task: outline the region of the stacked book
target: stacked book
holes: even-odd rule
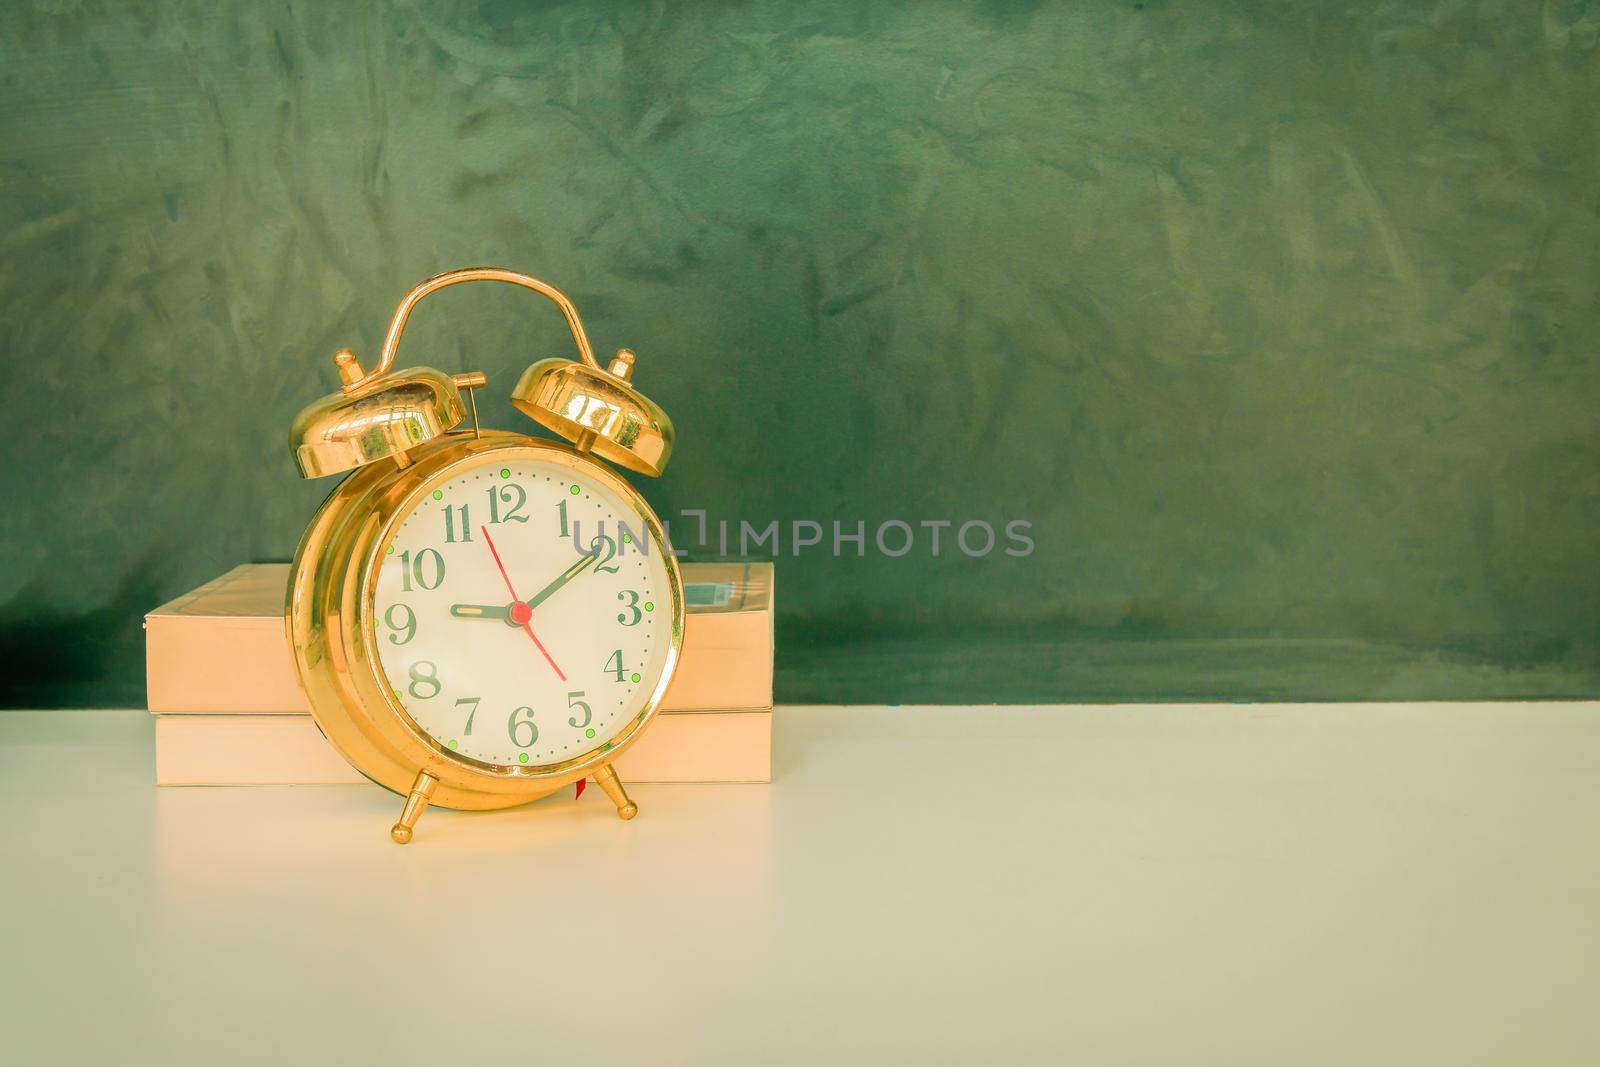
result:
[[[325,784],[366,781],[323,737],[312,718],[296,678],[283,616],[289,565],[253,564],[241,566],[146,615],[148,704],[156,718],[156,779],[160,785]],[[773,569],[771,563],[682,564],[687,613],[680,662],[655,722],[616,763],[625,782],[765,782],[770,780],[773,643]]]

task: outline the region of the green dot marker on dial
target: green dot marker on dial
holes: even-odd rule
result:
[[[580,488],[577,484],[573,484],[570,488],[570,492],[572,495],[576,495],[580,493]]]
[[[519,754],[519,762],[524,764],[528,762],[528,754],[524,752]]]
[[[625,543],[628,543],[632,541],[631,535],[627,533],[623,533],[621,540]]]
[[[644,605],[644,610],[647,612],[652,612],[654,607],[653,602],[647,601]]]
[[[434,500],[438,500],[442,499],[442,490],[433,490],[432,496]]]
[[[387,549],[387,554],[392,555],[394,552],[394,546],[391,544]]]
[[[502,468],[499,475],[503,478],[509,478],[510,473],[509,468]]]
[[[453,739],[448,742],[448,747],[453,750],[457,749],[458,745],[457,740]]]
[[[631,676],[631,680],[635,683],[639,683],[641,679],[641,675],[637,673],[633,673]]]
[[[593,738],[595,735],[595,731],[591,728],[585,731],[587,738]]]

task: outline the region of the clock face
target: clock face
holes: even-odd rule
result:
[[[670,659],[674,613],[665,550],[638,509],[589,472],[518,451],[477,457],[426,486],[412,512],[399,518],[379,564],[374,605],[374,637],[382,674],[411,719],[447,752],[494,766],[535,768],[564,762],[609,745],[643,711]]]

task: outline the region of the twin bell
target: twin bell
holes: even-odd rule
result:
[[[597,362],[574,305],[561,291],[538,279],[502,268],[468,268],[439,275],[413,288],[400,303],[391,322],[377,366],[364,372],[353,350],[339,349],[334,359],[344,387],[304,408],[293,422],[289,440],[300,472],[304,478],[324,477],[392,458],[405,465],[405,453],[452,431],[466,419],[468,397],[476,429],[476,410],[470,391],[487,383],[483,372],[450,375],[428,367],[393,370],[395,352],[411,310],[425,295],[466,281],[499,281],[524,286],[549,298],[561,308],[578,347],[579,359],[547,358],[529,365],[510,394],[517,409],[580,449],[637,472],[657,477],[666,467],[675,440],[672,422],[661,408],[631,386],[636,356],[625,348],[604,368]]]

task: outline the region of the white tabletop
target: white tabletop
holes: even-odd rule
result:
[[[640,818],[622,824],[597,789],[496,815],[428,811],[410,847],[387,839],[400,800],[372,786],[155,789],[149,716],[131,712],[0,712],[0,1013],[8,1062],[203,1063],[441,1062],[762,1064],[1034,1062],[1100,1064],[1592,1064],[1600,1054],[1600,858],[1600,708],[1593,704],[779,709],[772,786],[636,786]]]

